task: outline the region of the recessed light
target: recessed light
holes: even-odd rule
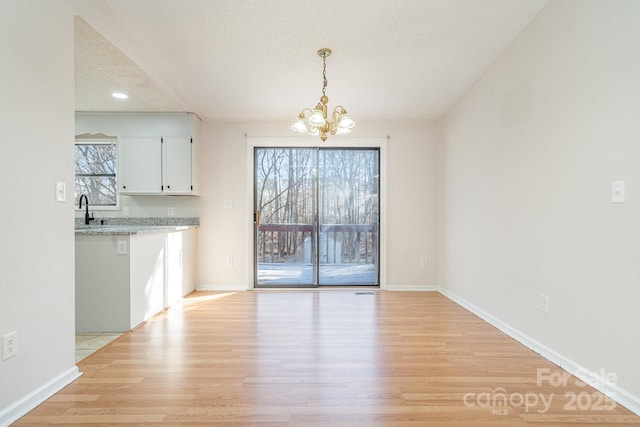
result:
[[[113,92],[112,95],[112,97],[119,99],[127,99],[128,97],[129,96],[125,94],[120,92]]]

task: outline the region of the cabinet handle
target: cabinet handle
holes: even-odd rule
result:
[[[124,189],[126,189],[126,186],[124,185],[121,187]]]
[[[170,189],[170,186],[168,184],[167,189]]]

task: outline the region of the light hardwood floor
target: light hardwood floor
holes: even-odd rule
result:
[[[640,425],[640,418],[568,375],[565,386],[545,380],[549,377],[559,379],[565,372],[438,293],[377,291],[373,294],[356,294],[357,290],[302,290],[298,291],[258,291],[227,293],[196,293],[80,362],[79,366],[84,375],[18,421],[15,426],[68,425],[138,425],[277,426],[473,426]]]

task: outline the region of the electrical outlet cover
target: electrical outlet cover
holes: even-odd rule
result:
[[[117,243],[117,254],[120,255],[127,255],[128,251],[128,246],[127,241],[123,240],[118,240]]]
[[[549,311],[549,296],[545,294],[542,294],[541,297],[541,303],[540,308],[542,312],[548,313]]]
[[[2,359],[6,360],[13,357],[17,355],[17,330],[2,336]]]

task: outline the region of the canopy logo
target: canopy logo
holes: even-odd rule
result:
[[[563,411],[585,411],[589,410],[600,411],[613,410],[616,406],[616,402],[606,395],[598,391],[584,391],[577,393],[573,391],[568,391],[562,394],[537,392],[515,392],[509,393],[505,388],[497,387],[490,392],[474,393],[466,393],[463,398],[466,407],[479,407],[491,409],[493,415],[508,415],[510,409],[524,408],[525,412],[535,411],[540,414],[547,413],[556,397],[564,400]],[[553,388],[558,388],[571,386],[584,387],[590,385],[601,388],[613,389],[617,380],[617,375],[609,373],[602,368],[598,374],[585,371],[580,376],[587,379],[584,381],[577,379],[567,372],[562,370],[552,371],[548,368],[537,368],[536,383],[537,387],[549,386]],[[614,395],[613,391],[609,393],[610,395]]]
[[[463,399],[466,407],[476,407],[491,408],[494,415],[508,415],[508,408],[515,408],[524,407],[526,413],[533,409],[537,408],[537,412],[541,414],[546,413],[549,409],[555,394],[546,395],[543,393],[536,393],[532,392],[522,393],[516,392],[512,393],[508,393],[506,389],[499,387],[490,392],[476,393],[466,393]]]

